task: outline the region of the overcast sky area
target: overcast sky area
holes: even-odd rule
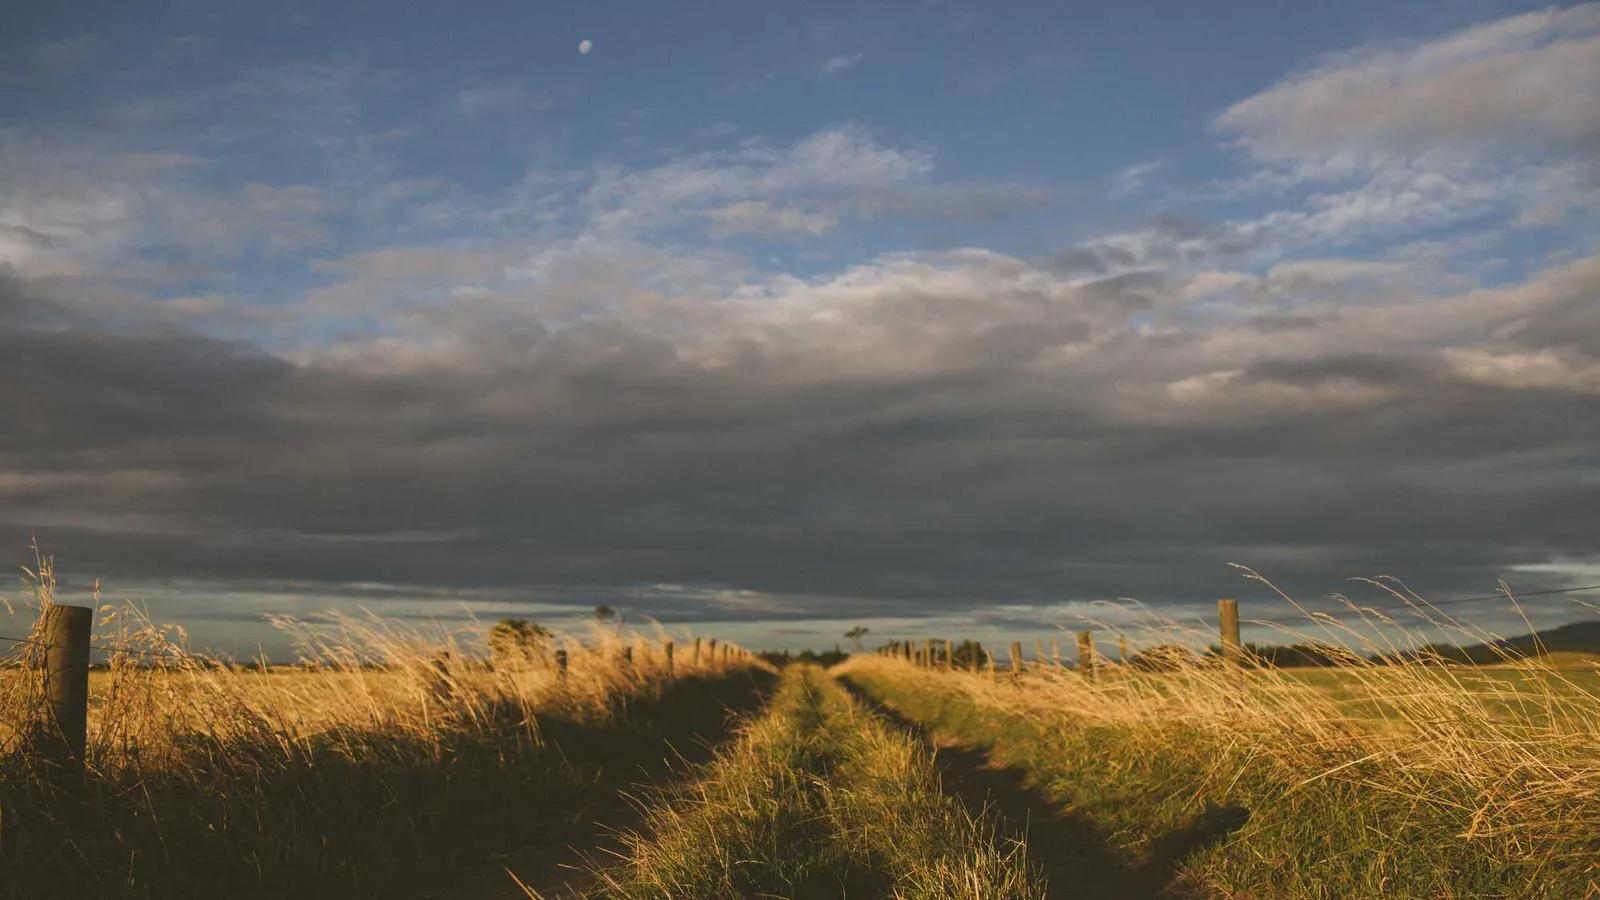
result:
[[[930,634],[1032,640],[1126,597],[1185,618],[1209,615],[1217,596],[1242,597],[1246,618],[1288,611],[1228,563],[1250,565],[1314,608],[1330,593],[1391,602],[1351,577],[1393,575],[1434,600],[1600,583],[1600,4],[1554,7],[1488,2],[1261,3],[1220,14],[1209,4],[591,3],[452,4],[8,4],[0,27],[0,560],[22,566],[35,531],[63,572],[63,599],[81,601],[94,578],[218,649],[279,648],[262,615],[340,609],[452,621],[518,615],[561,626],[600,604],[764,646],[827,646],[856,622],[884,638]],[[1537,626],[1595,615],[1564,597],[1528,602]],[[1503,601],[1452,609],[1504,633],[1523,632]]]

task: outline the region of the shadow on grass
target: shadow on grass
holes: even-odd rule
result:
[[[499,854],[490,866],[423,896],[467,900],[494,900],[526,897],[507,874],[507,870],[546,898],[573,896],[589,885],[588,861],[619,848],[618,832],[639,825],[642,815],[632,795],[707,760],[732,736],[738,722],[762,708],[776,679],[766,671],[752,670],[720,678],[692,677],[676,679],[657,696],[619,700],[605,725],[540,715],[536,722],[549,750],[559,756],[570,780],[588,787],[582,800],[556,809],[542,802],[529,806],[527,824],[517,845]]]
[[[959,800],[971,815],[998,815],[1001,837],[1025,837],[1030,861],[1046,875],[1048,897],[1129,900],[1183,896],[1188,892],[1172,881],[1177,867],[1190,854],[1218,842],[1242,825],[1249,813],[1241,807],[1210,807],[1192,825],[1162,839],[1143,862],[1135,863],[1113,848],[1099,824],[1064,810],[1048,794],[1034,786],[1028,772],[1018,767],[997,765],[985,748],[938,743],[924,726],[880,702],[846,677],[839,681],[863,706],[933,747],[944,791]]]
[[[326,897],[375,898],[460,895],[452,888],[492,868],[497,886],[511,885],[497,859],[534,847],[565,847],[590,841],[610,809],[627,809],[620,793],[638,781],[670,770],[674,760],[702,758],[730,732],[730,717],[759,707],[772,677],[741,674],[712,679],[683,678],[609,716],[591,720],[539,719],[541,741],[532,741],[515,710],[506,709],[482,730],[442,730],[433,736],[379,731],[346,744],[340,736],[315,736],[287,747],[245,743],[223,745],[200,737],[176,742],[173,761],[153,763],[147,772],[103,776],[93,771],[73,790],[53,788],[14,759],[0,759],[0,898]]]

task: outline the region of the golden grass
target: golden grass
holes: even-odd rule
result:
[[[614,728],[628,708],[660,698],[669,685],[689,685],[764,664],[732,645],[695,656],[695,639],[679,635],[669,674],[662,634],[596,626],[582,635],[562,635],[512,664],[490,664],[478,635],[363,616],[330,615],[311,621],[280,618],[273,623],[293,640],[300,663],[294,667],[251,668],[186,649],[181,630],[156,627],[132,606],[101,606],[93,632],[97,646],[110,647],[108,668],[93,673],[84,780],[64,785],[29,751],[34,729],[42,719],[42,680],[31,644],[18,645],[0,659],[0,868],[21,876],[48,866],[25,864],[15,854],[68,843],[67,856],[99,852],[89,885],[118,884],[118,892],[170,894],[155,887],[176,867],[191,866],[191,888],[219,876],[201,871],[212,862],[264,867],[323,866],[335,882],[384,864],[327,850],[373,804],[404,825],[410,839],[444,811],[396,808],[408,791],[436,802],[480,803],[465,786],[490,791],[500,778],[509,797],[520,779],[555,783],[568,763],[543,751],[542,723],[557,722],[564,728]],[[27,571],[38,611],[54,602],[55,578],[49,559]],[[104,821],[80,829],[68,812],[85,802],[102,808]],[[39,887],[18,876],[0,891]],[[557,648],[566,652],[565,674],[555,664]],[[173,854],[164,864],[150,848]]]
[[[1379,845],[1426,825],[1428,844],[1390,845],[1384,852],[1412,853],[1423,867],[1438,863],[1432,849],[1480,856],[1484,872],[1512,870],[1534,881],[1556,871],[1568,878],[1554,891],[1587,890],[1600,870],[1600,698],[1592,672],[1576,671],[1565,657],[1506,658],[1492,668],[1453,665],[1436,656],[1401,652],[1444,633],[1471,644],[1491,637],[1396,587],[1394,595],[1410,602],[1420,625],[1407,628],[1391,616],[1354,607],[1345,622],[1310,615],[1304,628],[1286,630],[1294,641],[1318,640],[1351,648],[1337,669],[1286,669],[1227,665],[1212,656],[1174,654],[1171,668],[1149,672],[1102,658],[1091,676],[1072,668],[1036,664],[1017,675],[921,670],[898,658],[856,656],[837,671],[926,719],[943,717],[956,729],[980,736],[984,720],[1017,725],[1022,756],[1068,783],[1086,807],[1101,801],[1107,822],[1137,851],[1171,823],[1116,808],[1141,792],[1136,782],[1162,767],[1187,770],[1162,774],[1191,815],[1207,803],[1243,802],[1249,783],[1260,789],[1248,802],[1261,805],[1267,795],[1338,797],[1353,809],[1302,815],[1344,816]],[[1365,845],[1306,847],[1286,838],[1270,853],[1272,818],[1259,816],[1235,838],[1233,874],[1212,879],[1212,887],[1286,897],[1272,887],[1274,872],[1321,853],[1358,854]],[[1211,636],[1155,617],[1132,635],[1135,645],[1204,645]],[[1114,756],[1060,775],[1046,756],[1064,758],[1077,752]],[[1413,894],[1396,882],[1398,895],[1427,895],[1430,889],[1474,895],[1444,878]],[[1239,874],[1239,860],[1256,855],[1256,879]],[[1342,825],[1325,828],[1317,840],[1328,840]]]

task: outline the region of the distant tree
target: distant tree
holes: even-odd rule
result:
[[[1201,659],[1195,652],[1186,647],[1176,644],[1163,644],[1148,648],[1133,655],[1128,664],[1134,668],[1146,671],[1171,671],[1196,665]]]
[[[980,668],[986,665],[989,659],[988,655],[980,643],[972,640],[965,640],[953,645],[952,650],[955,668]],[[935,642],[937,647],[941,642]]]
[[[490,628],[488,642],[492,661],[499,666],[526,664],[541,655],[553,637],[552,633],[544,627],[526,620],[511,618],[503,618]]]
[[[596,620],[601,624],[621,624],[620,617],[615,609],[607,605],[602,604],[595,607],[593,613]]]
[[[843,636],[852,641],[854,648],[857,652],[861,652],[861,639],[871,630],[864,626],[858,625],[845,632]]]

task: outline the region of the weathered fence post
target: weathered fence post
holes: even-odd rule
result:
[[[1020,642],[1012,642],[1009,649],[1010,653],[1011,671],[1013,675],[1018,675],[1022,672],[1023,662]]]
[[[670,638],[664,638],[662,645],[666,673],[670,678],[674,673],[674,641]]]
[[[631,670],[633,662],[633,647],[630,645],[622,648],[621,653],[621,661],[624,668]]]
[[[1077,637],[1079,670],[1086,678],[1093,679],[1095,675],[1095,657],[1092,631],[1087,630],[1078,632]]]
[[[42,660],[45,691],[51,718],[45,751],[46,757],[65,767],[77,768],[82,766],[86,749],[88,674],[93,609],[86,607],[52,604],[41,616],[41,640],[45,645]]]
[[[558,679],[564,681],[566,680],[568,672],[568,651],[564,648],[556,650],[554,655],[556,666]]]
[[[1240,628],[1238,610],[1238,601],[1234,599],[1218,599],[1219,626],[1222,656],[1225,663],[1237,666],[1242,660],[1242,646],[1240,638]]]
[[[922,652],[923,659],[922,663],[924,667],[931,668],[934,666],[934,654],[933,650],[934,646],[932,639],[925,639],[923,643]]]
[[[943,640],[944,648],[944,659],[946,668],[953,671],[955,667],[954,654],[954,646],[953,641],[949,639]]]

